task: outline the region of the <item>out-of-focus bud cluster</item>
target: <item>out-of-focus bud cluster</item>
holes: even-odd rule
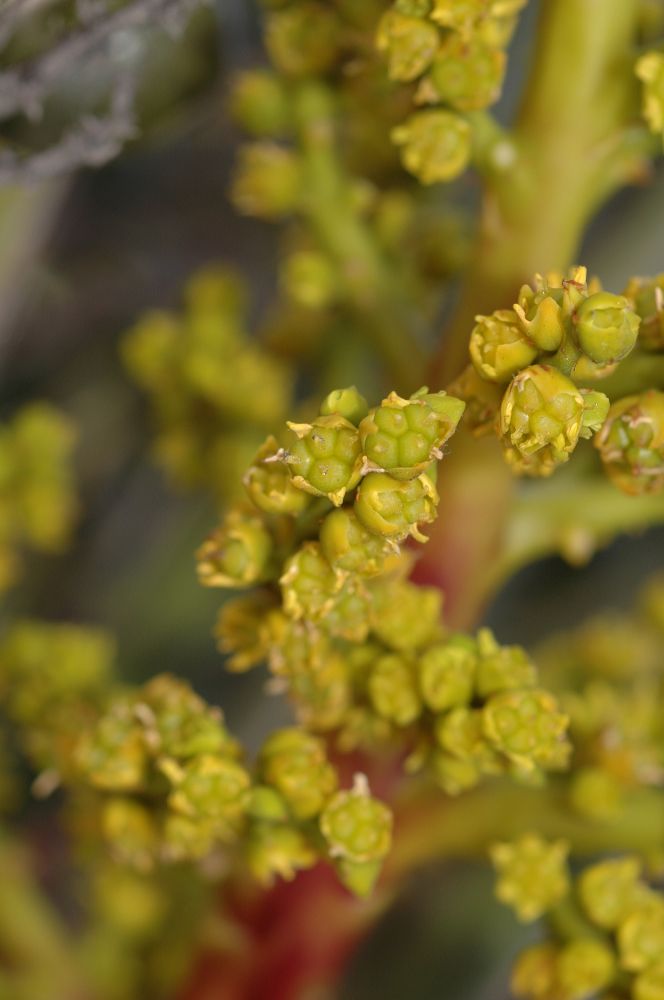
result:
[[[537,658],[546,684],[557,693],[570,720],[570,736],[574,750],[574,767],[569,779],[570,801],[575,811],[596,821],[613,820],[629,811],[632,792],[643,786],[659,787],[664,777],[664,726],[662,720],[664,701],[664,581],[656,578],[649,582],[633,614],[608,614],[589,621],[575,631],[555,636],[537,648]]]
[[[113,678],[115,647],[112,638],[102,630],[89,627],[25,620],[14,623],[0,640],[0,699],[7,716],[21,734],[24,749],[37,769],[51,773],[43,780],[48,784],[72,773],[74,746],[80,732],[93,720]],[[51,790],[42,782],[44,792]]]
[[[650,51],[641,56],[636,65],[636,74],[642,84],[642,114],[650,129],[653,133],[661,135],[664,143],[664,52],[658,51]]]
[[[390,79],[409,86],[414,104],[420,107],[392,131],[392,138],[400,149],[403,166],[426,185],[453,180],[463,172],[470,162],[473,140],[472,113],[486,109],[500,96],[506,65],[506,49],[515,27],[518,14],[527,0],[481,0],[459,3],[454,0],[434,0],[428,3],[411,3],[396,0],[379,22],[375,45],[385,58]]]
[[[518,475],[547,476],[568,460],[582,438],[593,438],[606,472],[620,489],[631,494],[660,492],[664,485],[664,394],[654,389],[611,402],[606,394],[586,386],[612,373],[637,345],[656,350],[661,331],[661,289],[657,280],[633,279],[623,296],[602,291],[596,280],[588,283],[585,268],[577,267],[564,279],[560,275],[536,276],[534,286],[524,285],[513,308],[476,318],[469,345],[471,364],[449,388],[467,401],[467,425],[477,434],[496,432],[508,462]],[[639,338],[643,321],[646,332]]]
[[[664,975],[664,896],[645,880],[642,862],[635,856],[614,857],[586,867],[573,882],[565,864],[565,846],[563,842],[547,843],[532,835],[526,835],[517,842],[494,845],[492,857],[498,872],[497,893],[499,899],[513,907],[522,920],[532,920],[546,913],[550,927],[550,939],[526,949],[517,959],[512,974],[512,991],[515,997],[525,1000],[583,1000],[596,996],[611,1000],[619,997],[625,1000],[657,1000],[663,995]]]
[[[356,792],[339,792],[337,774],[327,757],[323,741],[297,727],[275,731],[262,746],[253,769],[243,762],[240,747],[227,731],[220,711],[210,707],[184,683],[166,675],[154,678],[139,691],[116,697],[91,729],[77,742],[76,759],[80,774],[104,795],[101,813],[102,831],[116,859],[149,871],[157,861],[197,860],[219,849],[236,849],[243,855],[252,873],[268,884],[277,876],[288,879],[323,858],[331,860],[350,889],[364,895],[372,888],[390,843],[391,817],[388,808],[371,797],[365,780],[361,792],[361,806],[354,805]],[[364,870],[371,863],[371,878]]]
[[[455,397],[422,389],[406,399],[393,393],[372,409],[353,387],[328,394],[319,416],[307,424],[291,424],[280,445],[273,438],[260,451],[244,482],[255,508],[237,507],[199,550],[199,573],[203,584],[258,588],[223,605],[216,629],[220,649],[229,655],[230,670],[245,670],[264,660],[274,676],[272,688],[290,694],[302,723],[312,731],[329,732],[342,751],[392,740],[409,749],[408,769],[425,768],[448,794],[456,794],[476,784],[482,776],[507,773],[533,780],[547,771],[567,766],[566,718],[553,697],[538,686],[535,668],[520,647],[501,647],[487,630],[473,637],[447,633],[440,622],[440,592],[408,582],[413,558],[399,546],[410,537],[425,542],[422,529],[436,517],[435,466],[462,416],[463,404]]]
[[[266,429],[283,419],[291,397],[292,376],[288,369],[246,333],[246,293],[237,276],[221,266],[211,266],[196,273],[185,288],[185,308],[180,314],[157,311],[148,312],[123,338],[123,357],[130,374],[148,394],[156,432],[155,457],[177,483],[187,486],[208,485],[222,499],[229,496]]]
[[[45,553],[60,553],[68,541],[78,508],[73,482],[71,463],[75,436],[72,426],[60,413],[48,405],[40,403],[26,406],[0,428],[0,594],[16,580],[20,572],[22,547]]]

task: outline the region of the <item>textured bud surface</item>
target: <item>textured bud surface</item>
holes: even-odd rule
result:
[[[594,439],[594,443],[599,452],[606,471],[614,483],[623,491],[632,495],[660,492],[664,487],[664,393],[656,390],[650,390],[640,395],[630,396],[616,402],[610,407],[605,423]]]
[[[561,840],[548,842],[533,834],[527,834],[512,843],[500,843],[493,845],[490,852],[492,861],[497,873],[496,894],[500,901],[511,906],[520,920],[527,922],[537,919],[568,893],[570,886],[567,864],[568,844]]]
[[[393,140],[401,149],[401,157],[404,167],[426,185],[452,180],[464,171],[469,163],[471,151],[471,130],[466,120],[458,114],[441,110],[428,110],[415,113],[402,125],[395,128],[392,133]]]

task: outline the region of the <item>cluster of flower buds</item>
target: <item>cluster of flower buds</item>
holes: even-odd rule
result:
[[[528,0],[473,0],[459,4],[454,0],[396,0],[379,22],[376,42],[387,63],[389,78],[402,83],[415,84],[414,101],[420,108],[392,131],[393,141],[400,147],[403,166],[424,184],[450,181],[464,171],[470,162],[473,134],[470,113],[482,110],[493,104],[500,95],[506,66],[506,49],[516,24],[517,16]]]
[[[311,730],[330,733],[342,751],[390,740],[409,748],[409,770],[424,768],[451,795],[475,785],[483,775],[506,773],[529,777],[566,766],[569,748],[565,736],[567,720],[553,697],[538,686],[535,668],[522,648],[499,646],[488,630],[475,637],[447,634],[441,623],[441,595],[436,589],[416,586],[407,579],[413,557],[398,546],[410,537],[425,542],[422,528],[435,517],[437,497],[432,469],[461,418],[464,405],[455,397],[422,389],[406,400],[393,392],[372,410],[353,387],[329,393],[318,417],[305,424],[290,424],[280,446],[270,438],[244,479],[253,507],[235,508],[199,550],[199,574],[205,585],[255,589],[224,604],[217,625],[218,642],[231,670],[245,670],[265,660],[274,676],[273,690],[289,692],[301,722]]]
[[[664,583],[656,578],[648,585],[635,611],[630,614],[608,614],[589,621],[576,630],[550,638],[535,653],[547,686],[558,693],[563,707],[570,719],[570,736],[574,749],[575,766],[569,777],[570,802],[576,812],[595,821],[609,821],[625,814],[630,808],[630,795],[639,787],[660,785],[664,774],[664,728],[662,724],[662,706],[664,702],[664,661],[662,654],[664,631]]]
[[[46,404],[32,404],[21,409],[11,421],[0,427],[0,594],[13,583],[20,571],[22,545],[45,553],[59,553],[66,545],[77,513],[78,505],[74,489],[71,462],[74,440],[73,428],[61,414]]]
[[[525,1000],[580,1000],[597,996],[630,1000],[659,1000],[664,994],[664,896],[653,888],[643,876],[643,866],[637,857],[625,856],[602,861],[583,869],[573,883],[565,861],[566,845],[561,841],[548,843],[533,835],[526,835],[516,842],[496,844],[491,853],[498,874],[497,893],[500,900],[513,907],[520,920],[530,921],[546,914],[550,927],[550,938],[525,950],[517,959],[512,974],[512,990],[514,995]]]
[[[8,718],[21,734],[23,747],[36,769],[49,771],[57,784],[57,775],[62,776],[72,773],[72,754],[77,733],[93,718],[113,677],[115,649],[112,639],[106,632],[95,628],[26,620],[14,623],[0,641],[0,697]]]
[[[157,862],[201,859],[220,849],[240,851],[254,875],[268,884],[277,876],[288,879],[324,858],[332,862],[346,886],[360,896],[371,891],[390,845],[392,820],[389,809],[370,794],[366,778],[358,774],[351,789],[342,791],[321,739],[295,727],[275,731],[263,745],[252,769],[242,760],[239,746],[227,731],[220,711],[207,705],[187,684],[167,675],[158,676],[137,692],[118,694],[75,743],[75,761],[81,778],[101,793],[101,827],[115,860],[149,872]]]
[[[568,459],[581,439],[593,437],[607,474],[623,492],[635,494],[660,491],[664,486],[664,394],[654,389],[612,403],[607,395],[586,385],[611,374],[637,345],[642,315],[647,314],[650,344],[657,335],[659,322],[658,305],[661,293],[656,282],[632,282],[624,296],[603,291],[596,282],[587,283],[585,268],[573,268],[566,279],[558,275],[536,276],[534,287],[524,285],[513,308],[478,317],[470,338],[471,365],[450,388],[467,400],[468,425],[477,434],[496,432],[507,460],[517,474],[547,476]]]
[[[287,368],[247,334],[245,291],[238,277],[221,266],[210,266],[193,275],[185,289],[185,309],[180,315],[161,311],[147,312],[123,338],[123,359],[132,377],[148,394],[156,430],[155,453],[157,459],[178,484],[189,486],[208,485],[220,497],[227,498],[235,480],[239,478],[267,427],[282,419],[291,397],[292,377]]]

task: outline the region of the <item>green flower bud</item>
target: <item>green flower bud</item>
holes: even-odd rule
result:
[[[514,966],[511,979],[511,989],[515,997],[522,998],[526,1000],[542,1000],[555,995],[558,950],[552,943],[542,943],[527,949],[519,955]]]
[[[232,840],[232,832],[226,828],[220,833],[218,826],[213,819],[194,818],[177,813],[171,813],[166,816],[163,828],[163,837],[162,854],[165,861],[186,861],[201,859],[210,854],[214,847],[215,841],[220,835],[225,840]]]
[[[282,796],[274,789],[265,785],[257,785],[251,789],[250,795],[247,806],[247,814],[253,819],[268,823],[282,823],[288,819],[288,808]]]
[[[439,32],[431,22],[419,17],[405,15],[392,8],[384,14],[379,23],[376,44],[379,51],[386,53],[388,64],[388,74],[391,80],[406,81],[414,80],[424,72],[433,60],[439,45]]]
[[[361,524],[353,510],[342,506],[328,514],[322,524],[320,531],[320,543],[323,554],[333,568],[363,576],[374,576],[385,571],[397,551],[395,543],[369,531]]]
[[[407,401],[393,392],[360,423],[359,431],[365,466],[388,473],[396,479],[405,480],[415,478],[426,470],[434,459],[442,459],[442,448],[455,431],[466,404],[444,392],[430,394],[425,387]]]
[[[542,351],[551,352],[558,350],[566,331],[566,318],[562,306],[564,299],[563,289],[550,287],[549,282],[537,275],[535,290],[528,285],[522,286],[514,310],[522,329],[529,340]]]
[[[257,665],[266,659],[267,651],[262,633],[262,624],[266,614],[275,606],[272,595],[264,591],[258,591],[226,601],[220,610],[214,628],[214,634],[219,651],[227,657],[225,665],[231,672],[242,673]]]
[[[650,898],[644,901],[621,921],[617,933],[617,940],[621,968],[634,972],[642,972],[664,956],[664,899],[653,894]]]
[[[471,128],[467,121],[456,113],[436,109],[417,112],[409,117],[403,124],[393,129],[391,135],[394,142],[401,147],[401,158],[404,168],[426,185],[452,180],[464,172],[470,162],[471,150]]]
[[[368,413],[369,407],[365,398],[360,394],[354,385],[344,389],[334,390],[327,395],[320,408],[320,414],[324,416],[333,414],[337,414],[357,427]]]
[[[367,780],[364,775],[356,774],[352,790],[337,792],[326,805],[320,817],[320,827],[331,857],[359,864],[378,861],[385,857],[391,847],[392,815],[389,808],[370,794]]]
[[[399,542],[410,536],[419,541],[427,541],[419,528],[420,524],[430,523],[435,519],[438,500],[437,491],[432,481],[424,474],[407,481],[400,481],[387,474],[375,472],[364,477],[356,493],[354,510],[361,523],[371,532]]]
[[[471,762],[477,766],[481,773],[490,774],[500,773],[501,765],[498,757],[485,738],[480,711],[464,707],[458,707],[438,717],[435,722],[434,730],[437,741],[443,749],[459,759]]]
[[[272,514],[287,514],[295,516],[303,512],[310,502],[310,496],[293,485],[292,478],[287,468],[279,458],[279,446],[276,438],[269,436],[257,453],[252,464],[244,475],[243,484],[250,499],[262,511]]]
[[[565,735],[569,720],[567,716],[560,712],[555,698],[544,690],[522,690],[506,692],[492,696],[482,711],[484,733],[493,746],[526,772],[538,767],[559,767],[562,750],[566,749]]]
[[[269,220],[285,218],[295,210],[300,200],[302,188],[301,163],[298,157],[292,152],[272,142],[263,141],[250,144],[241,148],[232,187],[231,196],[236,208],[243,214]]]
[[[585,439],[589,438],[599,430],[607,418],[610,406],[610,400],[603,392],[581,389],[581,394],[583,398],[584,408],[580,436]]]
[[[386,654],[378,659],[372,669],[368,683],[369,696],[376,713],[401,727],[409,726],[419,715],[422,707],[416,686],[413,668],[404,658],[396,654]]]
[[[287,561],[280,582],[283,598],[283,605],[286,613],[296,619],[304,618],[313,621],[321,621],[332,607],[343,584],[343,576],[333,570],[323,554],[318,543],[309,542],[303,544],[299,550]]]
[[[317,496],[325,496],[336,506],[340,506],[348,490],[353,489],[357,484],[361,476],[360,443],[358,431],[349,421],[337,414],[317,417],[312,423],[299,424],[287,422],[293,435],[284,453],[284,458],[290,470],[294,485],[298,488]]]
[[[298,820],[310,819],[320,813],[328,798],[335,792],[337,785],[336,773],[327,759],[323,741],[297,728],[281,729],[271,735],[263,746],[260,756],[261,772],[265,781],[276,789],[287,803],[294,817]]]
[[[146,777],[148,759],[142,729],[133,712],[131,703],[123,700],[118,702],[101,718],[92,732],[81,737],[76,750],[75,756],[78,767],[88,781],[94,786],[103,790],[124,792],[138,790],[143,787]]]
[[[480,779],[480,771],[476,763],[470,759],[462,759],[453,755],[436,750],[431,756],[430,762],[435,780],[445,793],[451,796],[455,796],[476,786]]]
[[[651,965],[643,972],[636,977],[632,984],[632,994],[633,1000],[664,1000],[664,959],[660,959]]]
[[[516,313],[511,310],[499,310],[488,316],[476,316],[476,324],[471,334],[469,350],[471,359],[477,373],[483,378],[493,382],[506,383],[518,372],[532,364],[538,354],[538,350],[521,330]]]
[[[413,652],[439,637],[442,605],[442,595],[439,589],[434,587],[422,587],[406,581],[392,579],[384,581],[379,580],[372,587],[372,633],[383,643],[398,652]]]
[[[248,805],[251,780],[246,770],[237,762],[217,755],[203,754],[190,761],[179,772],[163,767],[175,786],[168,799],[169,806],[176,812],[192,819],[214,820],[217,833],[224,839],[237,833],[238,825]]]
[[[638,341],[640,346],[647,350],[660,351],[664,349],[664,273],[652,278],[632,278],[623,294],[633,302],[637,314],[641,319]]]
[[[643,102],[642,113],[651,131],[656,134],[660,133],[664,138],[664,53],[652,51],[643,55],[636,64],[636,74],[643,84]]]
[[[322,309],[335,301],[339,285],[337,273],[329,259],[324,255],[318,252],[303,250],[293,254],[286,259],[281,277],[281,283],[287,295],[296,303],[310,309]]]
[[[298,721],[309,730],[317,732],[326,732],[339,728],[346,719],[353,701],[353,691],[345,656],[332,649],[314,669],[293,673],[289,680],[288,694],[295,703]]]
[[[506,64],[505,52],[484,44],[474,37],[469,43],[459,33],[450,33],[443,42],[430,69],[427,79],[437,99],[462,112],[483,109],[494,103],[500,95]]]
[[[636,344],[640,321],[627,298],[606,292],[598,292],[583,300],[574,314],[575,328],[580,347],[591,360],[598,364],[610,364],[621,360],[628,355]]]
[[[424,651],[418,662],[419,684],[422,697],[427,707],[436,712],[469,704],[472,699],[477,661],[474,644],[463,636],[457,636],[447,642],[434,645]]]
[[[221,711],[208,705],[191,688],[188,684],[164,673],[155,677],[143,687],[134,712],[145,728],[145,739],[153,752],[183,759],[205,753],[224,753],[232,757],[237,751],[237,745],[225,728]]]
[[[361,579],[350,577],[343,581],[342,585],[327,608],[321,623],[323,628],[333,636],[345,639],[350,642],[363,642],[367,637],[370,626],[371,600],[368,592]]]
[[[556,963],[557,978],[561,991],[561,995],[570,1000],[585,1000],[609,984],[614,977],[615,969],[615,961],[611,948],[601,941],[588,938],[576,940],[565,944],[560,950]]]
[[[112,797],[104,803],[102,817],[102,828],[104,837],[110,846],[113,856],[119,861],[143,871],[148,871],[153,865],[158,845],[158,835],[153,816],[149,809],[132,799],[123,797]]]
[[[273,137],[282,135],[289,130],[291,123],[291,110],[288,96],[278,76],[267,70],[252,70],[241,73],[235,81],[231,96],[231,115],[249,132],[258,136]]]
[[[260,639],[268,655],[269,666],[272,673],[279,677],[291,678],[301,672],[319,671],[330,654],[331,650],[329,638],[309,621],[295,620],[280,609],[275,609],[266,613],[260,629]]]
[[[638,395],[629,396],[614,403],[610,408],[605,423],[594,439],[595,446],[599,451],[605,470],[615,485],[628,494],[635,495],[658,492],[664,488],[664,393],[653,389]]]
[[[477,23],[487,14],[487,0],[434,0],[431,19],[442,26],[466,34],[474,28]]]
[[[497,873],[496,895],[499,900],[512,908],[521,921],[530,922],[537,919],[568,894],[570,887],[569,875],[567,866],[568,844],[562,840],[548,842],[534,834],[526,834],[512,843],[495,843],[490,850],[491,860]]]
[[[239,508],[230,510],[222,524],[201,546],[196,553],[199,580],[204,586],[217,587],[247,587],[269,578],[273,548],[272,537],[260,518],[249,514]]]
[[[536,669],[525,650],[518,646],[500,646],[489,629],[482,629],[478,636],[479,660],[477,664],[476,689],[479,696],[483,699],[499,692],[532,687],[537,679]]]
[[[340,35],[340,23],[337,14],[322,3],[305,1],[270,15],[267,21],[265,33],[265,43],[270,57],[277,70],[286,76],[298,78],[323,74],[333,66],[338,54]]]
[[[579,877],[578,886],[578,894],[582,905],[589,918],[599,927],[612,932],[638,904],[646,888],[639,880],[642,864],[636,857],[623,857],[602,862],[585,869]]]
[[[253,825],[245,847],[248,866],[250,870],[262,885],[271,886],[276,876],[290,882],[299,871],[312,867],[318,861],[318,855],[302,832],[295,827],[282,824],[266,824]]]
[[[534,365],[523,370],[513,379],[505,393],[501,406],[499,428],[506,459],[518,473],[539,476],[549,476],[558,465],[567,461],[578,441],[582,426],[584,407],[583,398],[574,383],[555,368],[543,365]]]

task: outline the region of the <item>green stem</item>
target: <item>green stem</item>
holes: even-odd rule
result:
[[[391,373],[403,391],[411,391],[420,385],[424,369],[424,351],[413,325],[413,312],[403,291],[400,278],[388,265],[354,204],[352,183],[339,160],[336,145],[336,118],[333,97],[323,85],[308,83],[300,86],[295,96],[295,104],[301,149],[305,164],[305,212],[317,237],[338,268],[347,298],[360,320],[362,328],[383,357]]]

